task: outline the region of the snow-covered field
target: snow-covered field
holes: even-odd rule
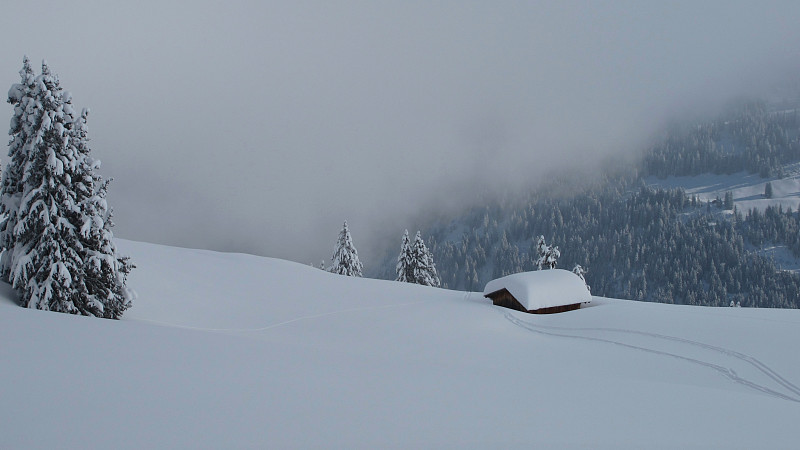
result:
[[[800,311],[688,307],[595,298],[590,307],[564,314],[535,316],[495,307],[478,293],[464,293],[384,281],[346,278],[281,260],[120,241],[119,245],[138,265],[130,280],[140,297],[120,322],[22,309],[12,303],[10,289],[0,286],[0,448],[444,448],[798,448],[796,425],[800,412]]]
[[[662,179],[655,177],[648,177],[645,182],[651,186],[656,186],[664,188],[683,188],[689,195],[697,195],[698,199],[704,202],[724,198],[726,192],[731,190],[735,206],[744,214],[751,209],[757,209],[763,211],[768,206],[782,205],[785,210],[790,207],[796,212],[800,206],[800,162],[785,166],[787,176],[783,178],[762,178],[757,174],[752,174],[741,172],[729,175],[722,175],[706,174],[694,176],[669,177]],[[764,197],[766,182],[771,182],[773,189],[773,197],[768,199]]]

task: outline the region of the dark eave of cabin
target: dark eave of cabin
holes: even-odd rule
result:
[[[504,288],[485,295],[483,296],[492,300],[494,305],[532,314],[549,314],[565,312],[580,309],[580,302],[576,303],[551,307],[541,308],[533,310],[528,310],[506,289]]]

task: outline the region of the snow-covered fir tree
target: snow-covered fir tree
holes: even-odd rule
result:
[[[540,235],[537,240],[536,246],[536,250],[538,254],[537,265],[538,270],[542,270],[542,267],[544,262],[548,247],[545,240],[544,236]]]
[[[337,242],[331,261],[330,272],[348,276],[362,277],[363,266],[358,257],[358,252],[353,244],[346,220],[339,235]]]
[[[557,265],[557,261],[561,254],[558,246],[548,246],[548,250],[545,256],[543,266],[548,269],[555,269]]]
[[[402,239],[400,253],[397,258],[396,273],[396,281],[413,283],[415,282],[414,267],[414,257],[409,239],[408,230],[405,230]]]
[[[549,245],[546,244],[544,236],[540,235],[537,241],[537,251],[539,255],[536,263],[538,270],[547,269],[554,269],[557,265],[557,261],[560,256],[560,251],[558,247]]]
[[[14,288],[18,291],[22,305],[31,308],[97,316],[102,311],[98,304],[84,301],[88,296],[82,277],[83,262],[81,258],[82,247],[77,231],[82,221],[80,206],[76,198],[75,184],[83,183],[83,175],[77,172],[80,165],[74,147],[70,145],[71,130],[75,119],[69,95],[61,89],[57,77],[50,73],[48,66],[43,62],[41,75],[36,78],[33,94],[35,104],[30,108],[36,110],[32,129],[24,145],[28,150],[28,166],[23,176],[23,192],[14,233],[11,279]]]
[[[113,240],[113,213],[106,202],[107,188],[111,180],[104,180],[96,171],[101,163],[91,157],[88,142],[88,132],[87,119],[89,110],[85,108],[73,126],[72,143],[77,153],[78,160],[82,166],[80,170],[83,176],[83,182],[76,185],[76,195],[81,207],[83,223],[80,229],[80,234],[83,246],[84,278],[90,300],[102,305],[102,317],[115,319],[119,318],[125,310],[131,306],[132,294],[126,286],[127,275],[134,266],[127,257],[119,256]]]
[[[413,266],[413,275],[415,283],[427,286],[439,287],[441,283],[433,261],[433,257],[424,242],[419,231],[418,231],[415,237],[412,250]]]
[[[10,273],[14,236],[13,231],[16,225],[23,187],[22,182],[23,174],[28,161],[29,141],[28,136],[33,133],[33,125],[39,122],[36,115],[41,113],[41,108],[36,108],[32,94],[34,89],[35,75],[27,55],[23,60],[23,67],[20,71],[21,81],[13,85],[8,92],[8,102],[14,106],[14,112],[10,122],[10,137],[8,153],[9,161],[3,171],[0,186],[0,240],[0,277],[3,281],[10,282]]]
[[[33,99],[27,113],[28,130],[23,146],[27,151],[27,162],[22,178],[22,194],[10,254],[10,280],[17,291],[22,305],[31,308],[117,319],[131,303],[131,296],[125,285],[125,279],[132,266],[127,258],[118,257],[113,242],[111,214],[105,200],[107,185],[94,171],[99,165],[89,155],[85,112],[76,119],[70,94],[62,90],[57,78],[43,62],[41,75],[36,77],[31,95]]]
[[[586,272],[588,271],[579,264],[576,264],[572,271],[575,274],[583,281],[589,291],[591,292],[591,288],[586,281],[585,276]]]

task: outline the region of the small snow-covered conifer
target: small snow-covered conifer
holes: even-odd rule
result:
[[[405,230],[402,239],[400,253],[397,260],[396,271],[397,276],[395,281],[407,282],[411,283],[415,282],[414,267],[414,258],[409,240],[408,230]]]
[[[547,245],[543,236],[539,236],[537,240],[537,251],[539,255],[536,263],[538,270],[547,269],[553,269],[557,266],[557,261],[560,256],[560,251],[558,247]]]
[[[548,250],[546,256],[544,265],[549,269],[555,269],[557,265],[557,261],[560,256],[560,251],[558,246],[548,246]]]
[[[537,265],[538,270],[542,270],[542,267],[544,263],[547,251],[547,247],[544,236],[540,235],[537,240],[536,249],[538,254]]]
[[[346,220],[339,235],[335,249],[331,261],[330,272],[348,276],[362,277],[363,266],[358,257],[357,250],[353,244]]]
[[[414,282],[421,285],[439,287],[440,285],[440,280],[434,264],[432,255],[425,244],[419,231],[418,231],[415,237],[412,250]]]
[[[425,247],[427,259],[426,264],[428,268],[431,282],[430,286],[435,287],[441,287],[441,280],[436,269],[432,254],[428,248]]]
[[[9,133],[10,137],[8,153],[9,161],[2,173],[2,181],[0,181],[0,235],[0,279],[9,283],[12,254],[15,241],[13,231],[17,223],[18,212],[23,190],[22,179],[27,163],[31,140],[27,137],[34,132],[33,126],[40,120],[36,116],[41,114],[41,109],[36,107],[33,95],[35,76],[29,60],[26,55],[23,60],[23,67],[20,71],[21,82],[12,85],[8,93],[8,102],[14,106],[14,113],[10,122]]]
[[[576,264],[572,271],[575,274],[583,281],[589,291],[591,292],[591,289],[587,282],[586,283],[585,275],[588,271],[579,264]]]

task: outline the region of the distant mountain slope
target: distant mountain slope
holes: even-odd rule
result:
[[[120,322],[23,309],[13,304],[11,291],[0,285],[0,400],[0,448],[455,448],[710,448],[791,448],[797,443],[794,427],[800,406],[800,359],[792,346],[800,326],[800,311],[674,306],[595,298],[592,307],[558,315],[534,316],[494,307],[478,293],[458,292],[384,281],[341,277],[287,261],[120,241],[118,246],[138,264],[129,281],[140,297]]]
[[[800,218],[796,212],[766,210],[766,214],[748,215],[737,214],[734,222],[731,212],[689,196],[682,190],[660,190],[618,181],[565,198],[557,199],[532,196],[531,200],[515,203],[496,203],[483,208],[475,208],[460,218],[429,228],[429,240],[443,284],[450,288],[480,289],[491,279],[525,270],[533,270],[538,256],[535,246],[536,236],[545,235],[548,244],[559,245],[561,254],[558,267],[569,269],[578,263],[589,270],[585,278],[596,295],[669,303],[715,306],[724,306],[733,301],[744,306],[797,308],[800,295],[800,277],[779,271],[773,261],[760,255],[754,244],[761,245],[773,237],[783,237],[791,249],[800,249],[800,240],[790,231],[796,229]],[[391,276],[391,259],[386,264],[387,275]],[[453,230],[461,230],[459,238]]]
[[[738,223],[749,248],[773,262],[780,269],[800,274],[800,231],[797,226],[800,208],[800,164],[795,163],[786,166],[781,172],[786,175],[782,178],[762,178],[757,175],[744,172],[728,175],[720,175],[708,174],[693,176],[659,178],[651,177],[646,179],[647,184],[654,187],[683,190],[703,203],[716,202],[730,194],[732,208],[743,215]],[[770,197],[765,196],[766,186],[769,182],[772,192]],[[726,216],[733,219],[731,209]]]
[[[730,192],[735,205],[740,211],[748,211],[755,208],[762,212],[769,206],[780,206],[784,209],[792,209],[797,210],[800,205],[800,164],[793,164],[786,167],[785,172],[790,174],[782,178],[762,178],[756,174],[751,174],[743,172],[727,175],[706,174],[693,176],[669,177],[662,179],[655,177],[649,177],[644,180],[649,186],[665,189],[683,189],[687,195],[696,196],[698,200],[704,203],[724,199],[726,193]],[[765,197],[766,183],[771,183],[773,193],[770,198]]]
[[[786,109],[787,105],[771,105],[762,101],[750,101],[734,106],[716,118],[698,123],[672,127],[666,131],[664,137],[649,149],[643,162],[643,168],[646,173],[660,177],[673,176],[692,176],[706,173],[727,174],[743,171],[758,174],[762,177],[783,176],[782,169],[785,164],[800,161],[800,109]]]
[[[541,235],[561,250],[560,268],[571,269],[578,263],[588,271],[587,280],[597,295],[656,302],[716,306],[739,303],[743,306],[794,308],[800,307],[800,276],[794,273],[800,266],[800,215],[797,211],[800,198],[800,114],[796,109],[777,109],[763,102],[744,103],[707,122],[671,127],[645,154],[641,163],[614,165],[614,173],[597,173],[592,184],[554,179],[543,188],[518,198],[504,198],[476,205],[449,219],[430,225],[425,231],[444,285],[456,289],[479,289],[493,278],[533,268],[537,257],[534,241]],[[381,276],[393,278],[395,248],[388,248]],[[763,195],[769,182],[774,194],[769,200]],[[727,194],[731,204],[722,204]]]

